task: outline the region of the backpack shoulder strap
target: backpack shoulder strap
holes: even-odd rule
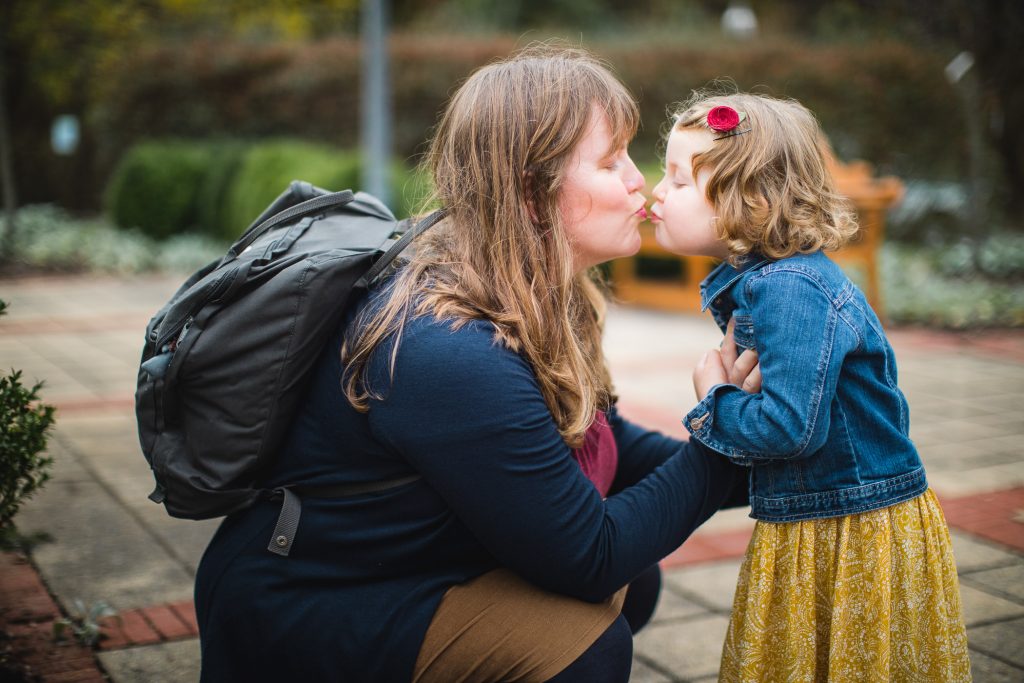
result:
[[[385,270],[399,255],[408,245],[411,241],[438,222],[446,215],[443,208],[435,211],[417,223],[414,227],[402,234],[400,238],[392,241],[385,252],[363,276],[356,284],[357,287],[367,287],[375,283]]]

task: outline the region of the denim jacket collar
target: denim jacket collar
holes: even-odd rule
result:
[[[720,264],[703,280],[700,286],[701,300],[701,312],[706,311],[716,297],[731,286],[745,273],[766,263],[770,260],[758,254],[750,254],[738,267],[734,267],[727,261]]]

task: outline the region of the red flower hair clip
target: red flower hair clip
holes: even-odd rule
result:
[[[749,127],[743,130],[736,130],[740,124],[746,119],[746,114],[726,105],[720,105],[712,108],[707,114],[706,121],[709,128],[725,134],[714,138],[716,141],[724,138],[743,134],[752,131]]]

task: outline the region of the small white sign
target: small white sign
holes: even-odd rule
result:
[[[78,117],[74,115],[60,115],[54,121],[51,130],[51,145],[55,154],[64,156],[73,154],[77,149],[80,138],[80,127]]]
[[[945,74],[948,81],[952,84],[957,84],[971,68],[975,61],[972,53],[968,51],[963,51],[956,56],[945,68]]]

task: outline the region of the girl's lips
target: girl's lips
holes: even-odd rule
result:
[[[647,217],[653,222],[660,222],[662,219],[653,209],[647,212]]]
[[[639,216],[641,219],[645,219],[649,217],[649,213],[644,206],[636,211],[635,215]]]

